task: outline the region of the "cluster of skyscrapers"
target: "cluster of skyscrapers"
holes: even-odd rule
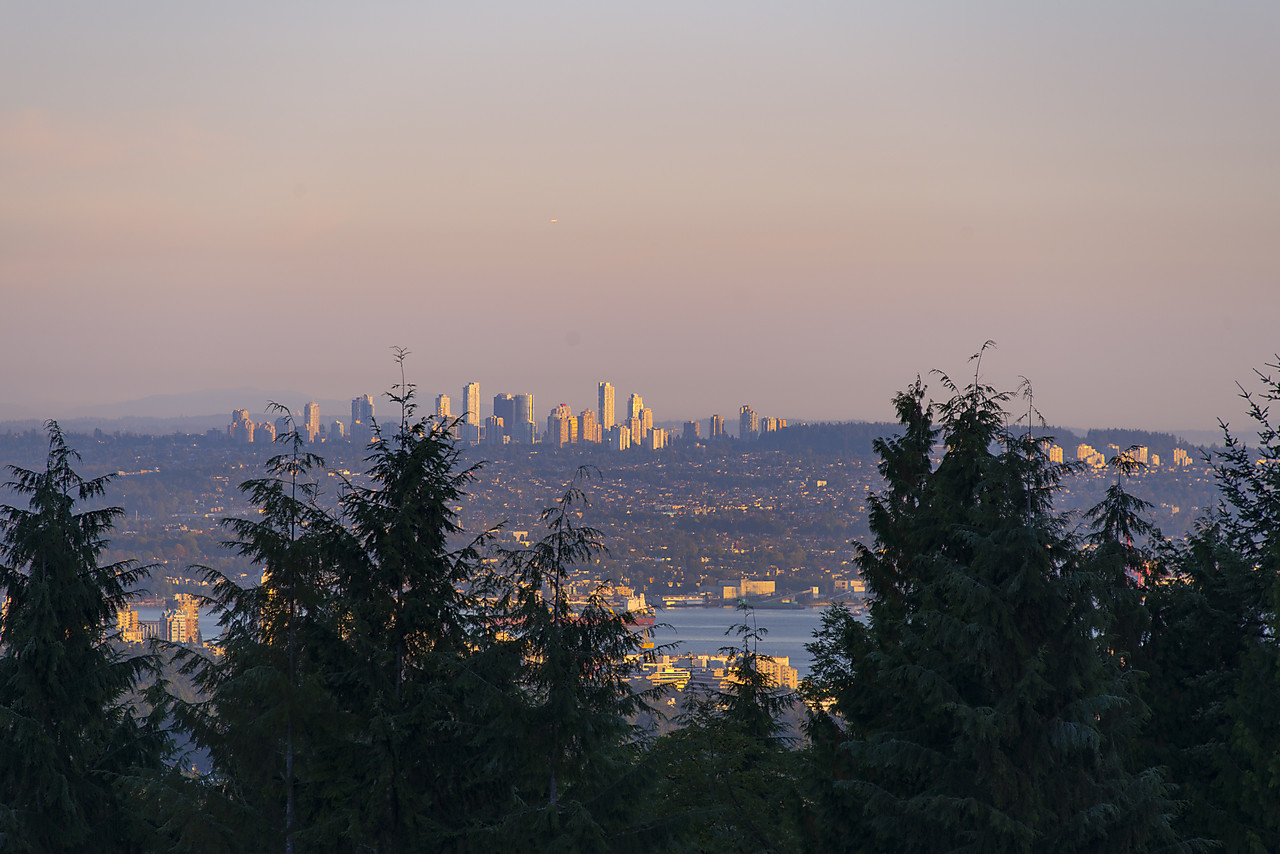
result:
[[[1108,445],[1105,453],[1083,443],[1076,446],[1076,459],[1095,469],[1106,468],[1109,458],[1124,457],[1144,467],[1159,467],[1161,463],[1160,455],[1152,452],[1145,446],[1134,446],[1122,451],[1118,445],[1113,443]],[[1189,453],[1183,448],[1173,448],[1172,465],[1176,467],[1186,467],[1191,465],[1192,459]],[[1050,462],[1062,463],[1064,456],[1063,448],[1051,444],[1046,450]]]
[[[635,447],[662,450],[674,437],[672,431],[655,426],[653,409],[645,406],[642,396],[632,393],[626,401],[625,418],[618,418],[615,387],[606,381],[598,384],[597,408],[576,412],[565,402],[554,407],[546,418],[545,431],[538,431],[533,394],[497,394],[493,399],[492,414],[481,420],[480,383],[472,382],[463,386],[460,411],[454,414],[450,397],[442,393],[435,398],[434,420],[452,431],[460,442],[475,445],[532,444],[541,440],[556,446],[596,443],[619,451]],[[227,434],[239,442],[269,442],[292,428],[307,442],[342,441],[365,444],[373,439],[374,402],[368,394],[352,399],[350,423],[335,421],[327,429],[320,423],[319,406],[312,401],[303,408],[301,424],[293,425],[291,415],[256,424],[245,409],[235,410]],[[739,438],[748,439],[786,426],[785,419],[761,418],[746,404],[739,411]],[[700,421],[687,421],[683,426],[681,441],[695,443],[703,440]],[[711,415],[707,439],[726,437],[723,417]]]
[[[366,394],[351,401],[351,421],[346,426],[341,420],[335,420],[327,427],[321,424],[319,406],[314,400],[304,406],[300,421],[289,415],[283,415],[272,421],[255,422],[246,409],[234,409],[227,435],[234,441],[240,443],[271,443],[279,436],[293,430],[307,443],[342,441],[348,440],[366,445],[373,437],[374,402],[371,396]]]

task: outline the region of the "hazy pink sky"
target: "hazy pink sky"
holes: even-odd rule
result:
[[[1001,385],[1029,376],[1045,417],[1063,425],[1206,429],[1219,417],[1242,421],[1234,387],[1280,348],[1280,2],[668,3],[537,2],[511,4],[46,2],[11,4],[0,34],[0,402],[58,415],[83,404],[214,387],[292,388],[318,398],[348,398],[395,382],[389,345],[408,346],[412,377],[428,397],[478,380],[486,406],[496,392],[534,392],[540,420],[556,402],[593,407],[599,379],[643,395],[659,419],[733,415],[744,401],[764,414],[803,419],[890,418],[890,395],[931,367],[963,374],[967,357],[989,338],[999,342],[987,376]]]

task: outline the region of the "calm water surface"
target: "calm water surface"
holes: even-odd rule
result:
[[[658,611],[655,641],[658,645],[677,644],[672,653],[716,654],[722,647],[736,645],[738,636],[725,634],[732,626],[743,622],[744,614],[735,607],[689,608],[671,608]],[[804,648],[821,624],[822,608],[805,608],[792,610],[757,609],[752,616],[756,626],[765,632],[759,647],[760,653],[788,657],[801,678],[808,676],[813,657]],[[208,640],[218,636],[217,612],[204,607],[201,611],[201,628],[204,639]],[[162,615],[161,609],[139,608],[139,618],[143,620],[159,620]]]
[[[656,644],[678,643],[677,653],[717,653],[721,647],[737,645],[739,635],[724,633],[734,625],[751,619],[759,629],[767,631],[759,645],[759,653],[788,657],[801,678],[808,676],[813,658],[804,647],[820,627],[823,610],[818,608],[787,610],[757,609],[748,617],[734,607],[690,608],[668,608],[657,612]]]

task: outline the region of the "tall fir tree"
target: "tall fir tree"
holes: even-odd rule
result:
[[[81,508],[85,502],[99,502],[111,477],[84,479],[72,467],[79,456],[69,447],[58,424],[48,422],[49,446],[43,472],[10,466],[9,490],[28,497],[28,507],[0,506],[0,589],[9,598],[0,620],[0,850],[17,851],[139,850],[147,835],[121,784],[127,776],[160,770],[169,746],[161,726],[162,702],[147,717],[126,700],[157,667],[154,655],[124,655],[111,644],[117,612],[128,607],[131,589],[148,571],[129,562],[100,563],[118,507]]]
[[[1047,460],[1042,439],[1006,430],[1008,395],[982,383],[979,371],[964,388],[941,376],[951,398],[939,405],[926,404],[920,381],[895,400],[905,430],[900,437],[876,443],[887,488],[870,505],[874,547],[856,546],[872,603],[868,625],[834,612],[813,644],[816,666],[808,687],[819,711],[809,727],[813,737],[810,828],[816,849],[879,852],[1137,851],[1175,842],[1168,827],[1173,806],[1159,771],[1131,767],[1123,738],[1142,717],[1101,638],[1107,635],[1104,580],[1088,566],[1051,501],[1065,471]],[[936,435],[946,449],[936,467],[930,460]]]

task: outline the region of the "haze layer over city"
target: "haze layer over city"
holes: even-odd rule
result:
[[[438,8],[396,3],[379,8],[25,4],[9,10],[0,40],[0,113],[0,284],[6,333],[0,340],[0,419],[69,418],[111,404],[218,389],[294,390],[291,406],[381,391],[396,381],[389,346],[409,347],[411,380],[433,395],[475,380],[485,390],[535,393],[540,421],[561,401],[583,410],[601,377],[675,421],[736,413],[740,405],[793,420],[892,420],[890,398],[920,371],[967,372],[966,358],[989,338],[1000,347],[984,364],[992,383],[1011,388],[1025,375],[1051,424],[1202,431],[1238,411],[1235,385],[1272,356],[1280,263],[1280,121],[1274,108],[1280,8],[1271,3],[1054,4],[648,4],[626,7],[550,2]],[[207,394],[178,414],[228,413]]]

